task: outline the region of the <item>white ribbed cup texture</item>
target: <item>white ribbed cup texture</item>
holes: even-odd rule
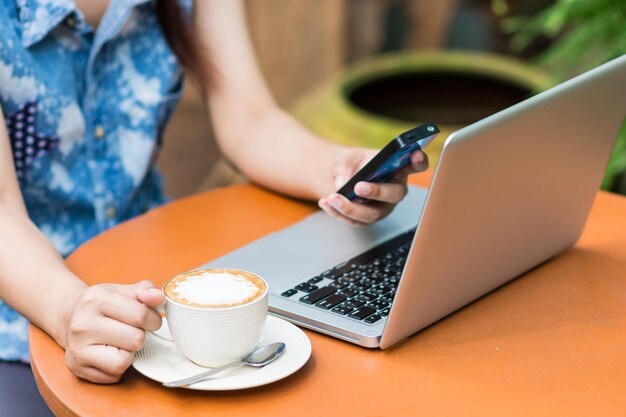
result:
[[[208,367],[217,367],[241,359],[253,350],[259,337],[267,316],[268,306],[268,292],[266,283],[264,293],[258,298],[246,304],[231,307],[219,308],[208,308],[187,306],[172,300],[166,297],[165,311],[170,332],[177,347],[185,356],[198,365]]]

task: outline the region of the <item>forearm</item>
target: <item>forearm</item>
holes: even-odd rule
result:
[[[330,168],[340,146],[319,139],[296,121],[278,108],[259,70],[247,30],[243,2],[237,1],[207,0],[196,4],[196,29],[203,52],[199,57],[209,57],[206,65],[208,69],[205,78],[212,81],[206,85],[207,99],[211,111],[210,116],[222,152],[251,180],[280,192],[307,199],[317,199],[333,190]]]
[[[0,298],[54,338],[62,347],[66,346],[67,325],[71,311],[79,293],[87,286],[69,271],[53,246],[28,218],[25,212],[13,203],[0,199]]]
[[[340,146],[323,140],[314,135],[288,114],[274,106],[270,106],[262,112],[245,120],[235,120],[242,113],[215,114],[215,129],[223,152],[249,179],[261,185],[282,193],[301,198],[315,200],[335,190],[331,176],[331,168]]]

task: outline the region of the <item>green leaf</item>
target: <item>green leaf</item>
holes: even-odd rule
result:
[[[536,63],[548,71],[554,79],[562,81],[626,53],[626,0],[557,0],[556,2],[534,16],[511,16],[502,20],[502,30],[511,35],[511,48],[520,52],[540,36],[546,36],[553,39],[552,46],[536,58]],[[626,120],[625,120],[609,163],[602,186],[605,190],[614,190],[616,178],[626,172]]]

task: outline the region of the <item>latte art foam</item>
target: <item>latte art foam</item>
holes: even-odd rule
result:
[[[193,306],[204,307],[226,307],[244,304],[256,298],[262,294],[265,288],[264,283],[252,274],[245,274],[241,271],[223,270],[213,270],[209,272],[193,271],[176,277],[166,285],[165,291],[168,296],[177,302]]]

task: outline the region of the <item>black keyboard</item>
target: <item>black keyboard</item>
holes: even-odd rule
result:
[[[388,315],[404,266],[415,230],[411,230],[388,241],[370,250],[305,281],[281,293],[283,297],[297,299],[301,302],[325,310],[357,320],[372,324],[377,322]]]

